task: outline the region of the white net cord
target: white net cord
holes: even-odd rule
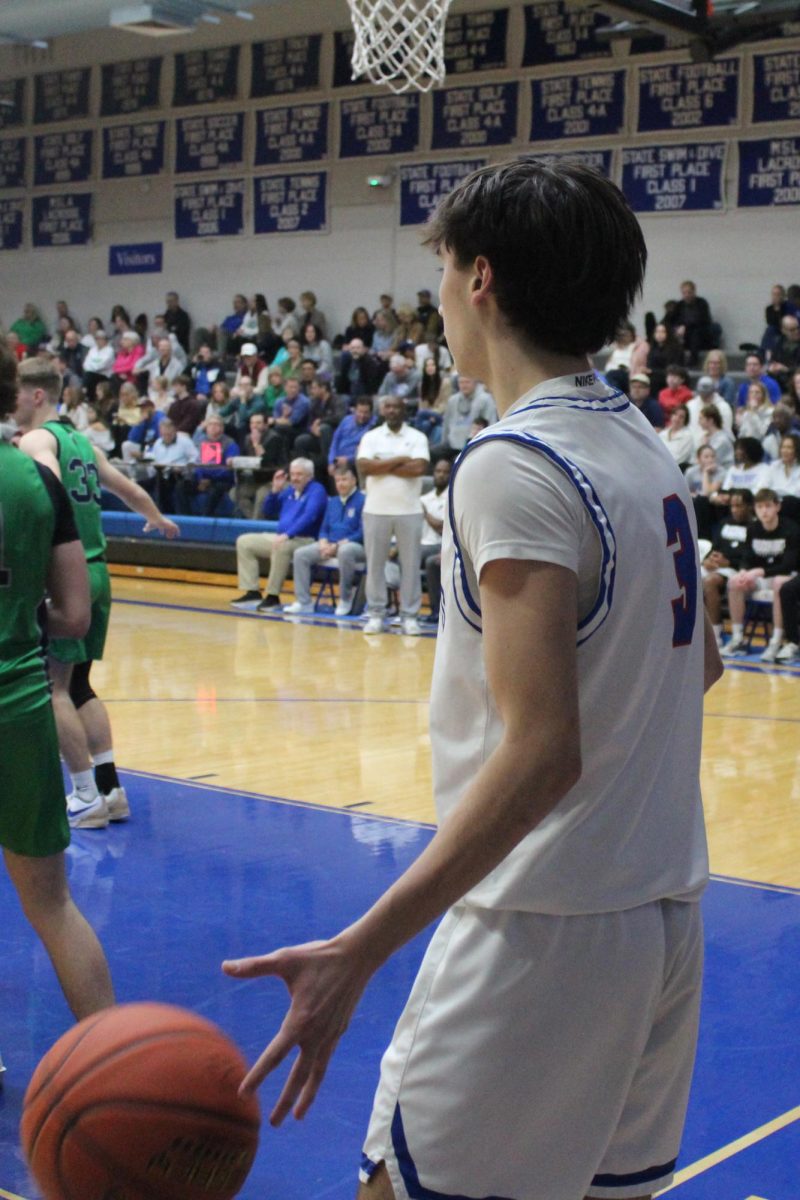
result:
[[[397,93],[415,90],[425,93],[445,79],[444,48],[445,21],[451,0],[348,0],[355,36],[352,64],[353,78],[365,77],[375,84],[384,84]]]

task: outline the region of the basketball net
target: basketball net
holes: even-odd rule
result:
[[[352,64],[353,78],[365,77],[375,84],[384,84],[397,93],[415,90],[425,93],[445,79],[444,48],[445,21],[451,0],[348,0],[355,36]]]

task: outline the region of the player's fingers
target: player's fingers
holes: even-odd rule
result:
[[[283,1061],[296,1043],[293,1037],[282,1028],[273,1040],[269,1044],[245,1077],[239,1088],[239,1095],[244,1096],[253,1093],[270,1073]]]
[[[325,1076],[329,1062],[335,1048],[335,1043],[325,1052],[320,1054],[313,1063],[306,1082],[294,1107],[293,1114],[297,1120],[302,1119],[313,1104],[320,1086]]]
[[[291,1110],[306,1083],[313,1065],[313,1061],[308,1054],[302,1052],[295,1061],[277,1102],[270,1115],[270,1124],[275,1127],[279,1126]]]
[[[223,972],[232,977],[245,978],[256,978],[271,975],[282,975],[282,962],[279,951],[271,954],[224,961],[222,967]]]

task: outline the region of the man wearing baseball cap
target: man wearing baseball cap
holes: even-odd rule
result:
[[[690,414],[690,427],[696,430],[699,426],[700,413],[704,407],[711,406],[716,408],[720,416],[723,428],[727,433],[732,434],[733,424],[733,415],[731,407],[715,389],[715,383],[710,375],[700,375],[696,385],[696,394],[686,403]]]
[[[661,429],[664,424],[664,414],[656,399],[650,395],[650,379],[646,373],[636,373],[629,379],[629,397],[632,402],[655,428]]]

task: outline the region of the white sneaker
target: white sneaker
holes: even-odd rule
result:
[[[774,663],[777,659],[780,648],[780,644],[769,643],[764,651],[760,654],[760,661],[767,663]]]
[[[335,615],[337,618],[346,617],[351,614],[352,605],[352,601],[345,602],[341,601],[336,606],[335,611]]]
[[[743,655],[747,652],[747,646],[743,637],[731,637],[727,644],[722,648],[721,653],[722,657],[731,657]]]
[[[113,822],[124,821],[130,817],[130,809],[125,790],[123,787],[119,786],[106,795],[105,799],[107,803],[109,820]]]
[[[363,631],[365,635],[373,635],[382,634],[384,631],[384,622],[383,618],[375,616],[377,617],[370,617],[366,622]]]
[[[304,604],[295,600],[292,604],[284,606],[282,610],[284,614],[293,615],[312,615],[314,612],[313,604]]]
[[[69,827],[73,829],[91,829],[108,827],[109,821],[109,813],[106,798],[102,794],[98,794],[95,799],[87,804],[81,801],[75,793],[71,793],[67,798],[67,811]]]
[[[403,636],[420,636],[423,632],[416,618],[414,617],[403,618],[401,624],[401,628]]]
[[[787,642],[778,652],[776,656],[776,661],[784,663],[793,663],[800,655],[800,647],[797,643]]]

